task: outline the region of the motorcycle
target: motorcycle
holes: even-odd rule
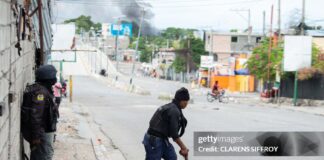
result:
[[[208,92],[207,95],[207,100],[208,102],[212,102],[216,100],[217,100],[221,103],[228,103],[229,101],[229,97],[225,95],[225,90],[224,90],[220,91],[221,92],[217,95],[214,93]]]

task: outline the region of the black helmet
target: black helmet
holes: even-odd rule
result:
[[[53,65],[42,65],[44,66],[40,66],[36,71],[36,81],[51,80],[56,79],[56,75],[57,71]]]

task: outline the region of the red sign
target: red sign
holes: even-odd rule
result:
[[[324,54],[319,54],[319,59],[320,61],[324,61]]]

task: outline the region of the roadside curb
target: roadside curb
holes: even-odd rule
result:
[[[117,81],[112,78],[100,76],[99,74],[92,73],[90,72],[90,68],[89,64],[86,64],[84,58],[81,54],[80,60],[81,59],[83,65],[85,66],[86,70],[90,76],[96,78],[96,79],[109,85],[109,86],[117,88],[130,93],[133,93],[141,95],[150,95],[151,93],[147,90],[146,90],[139,86],[135,85],[125,84],[127,83]],[[117,73],[117,75],[122,76],[120,73]]]
[[[293,106],[290,104],[286,103],[276,104],[272,104],[270,100],[268,99],[264,99],[259,97],[247,96],[236,94],[229,94],[227,95],[231,98],[234,98],[234,101],[236,101],[236,103],[240,103],[248,105],[258,105],[258,104],[263,107],[269,107],[281,109],[285,109],[287,110],[301,112],[316,115],[320,116],[324,116],[324,107],[318,106]],[[208,92],[206,91],[200,91],[201,94],[199,95],[203,95],[204,92]]]
[[[161,93],[158,95],[158,99],[164,101],[172,101],[174,99],[174,95],[170,93]],[[192,96],[189,101],[189,104],[194,104],[194,99]]]
[[[87,135],[90,140],[97,160],[124,160],[126,159],[120,150],[114,144],[108,135],[104,134],[101,128],[100,124],[98,124],[94,121],[94,117],[92,117],[89,113],[88,108],[79,104],[75,103],[74,103],[72,104],[71,104],[75,114],[78,114],[79,119],[84,123],[83,125],[86,129],[87,132],[91,132]]]
[[[59,120],[58,126],[56,134],[56,139],[54,145],[54,155],[53,159],[56,160],[61,160],[63,159],[76,160],[80,159],[85,160],[83,159],[90,160],[96,160],[95,151],[94,153],[92,142],[91,144],[91,139],[81,137],[77,127],[81,123],[79,117],[78,119],[78,115],[74,112],[72,108],[72,104],[67,102],[63,101],[60,108],[61,116]]]
[[[264,103],[266,107],[268,107],[284,109],[292,111],[300,112],[316,115],[320,116],[324,116],[324,107],[316,106],[294,106],[282,105],[268,104]]]
[[[132,85],[121,82],[105,77],[103,77],[99,75],[95,74],[91,74],[92,76],[93,77],[100,81],[105,83],[109,85],[110,86],[117,88],[130,93],[133,93],[141,95],[150,95],[151,93],[149,91],[142,88],[136,85]]]
[[[258,104],[262,107],[269,107],[279,109],[284,109],[292,111],[301,112],[316,115],[320,116],[324,116],[324,107],[320,106],[294,106],[287,104],[283,103],[279,104],[274,104],[269,102],[269,100],[264,100],[260,98],[261,99],[255,99],[254,101],[248,100],[241,101],[241,103],[243,103],[247,105],[258,105]]]

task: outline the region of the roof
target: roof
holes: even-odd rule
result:
[[[307,35],[314,37],[324,37],[324,30],[308,30],[306,31]],[[296,31],[293,29],[287,29],[285,30],[284,30],[280,33],[283,35],[296,35]]]
[[[308,30],[307,33],[309,35],[315,37],[324,37],[324,30]]]
[[[213,35],[217,35],[230,36],[248,36],[248,33],[246,32],[213,32],[212,31]],[[256,33],[251,33],[251,36],[263,36],[262,34]],[[207,35],[211,33],[210,32],[206,32]]]

